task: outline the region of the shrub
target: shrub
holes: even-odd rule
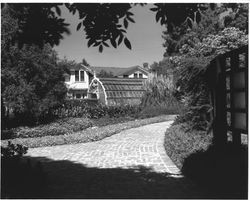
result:
[[[138,113],[138,117],[141,118],[148,118],[161,115],[168,114],[179,114],[183,109],[183,105],[181,103],[177,103],[177,101],[175,105],[173,103],[171,106],[167,107],[165,105],[153,106],[149,106],[142,109],[140,113]]]
[[[27,138],[31,137],[31,138],[35,137],[50,136],[63,135],[68,134],[85,129],[92,126],[92,122],[89,119],[85,118],[69,118],[67,119],[62,119],[52,123],[46,125],[42,125],[35,127],[32,128],[28,127],[21,127],[14,129],[11,130],[12,132],[11,138]],[[8,136],[5,136],[4,139],[7,139]]]
[[[162,105],[164,104],[167,106],[171,105],[172,103],[176,102],[176,100],[173,96],[172,94],[174,89],[173,83],[171,79],[163,75],[149,74],[148,79],[144,81],[143,86],[143,90],[144,88],[145,92],[142,98],[141,105],[144,107],[151,105],[150,106]]]
[[[59,108],[54,110],[53,113],[58,118],[79,117],[84,117],[92,119],[98,119],[106,116],[111,117],[117,117],[133,115],[137,113],[140,109],[140,107],[138,106],[127,105],[117,106],[109,106],[98,104],[94,102],[89,103],[89,102],[77,100],[67,100],[63,106]]]
[[[188,126],[185,122],[181,124],[171,126],[167,131],[166,130],[164,144],[166,152],[176,165],[181,169],[185,158],[192,153],[198,150],[206,150],[208,147],[212,142],[212,134],[206,134],[206,132],[202,131],[194,130],[190,131],[186,131]]]
[[[1,158],[5,159],[12,158],[18,156],[16,157],[20,157],[27,153],[28,148],[24,146],[18,144],[14,144],[9,141],[8,140],[8,144],[7,147],[1,147]]]
[[[13,144],[9,142],[8,143],[7,147],[1,147],[1,198],[33,198],[42,197],[43,193],[46,188],[46,176],[44,173],[41,163],[39,162],[32,166],[30,160],[24,160],[22,156],[26,153],[28,148],[19,144]]]

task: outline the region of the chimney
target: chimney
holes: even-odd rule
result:
[[[146,62],[143,63],[143,68],[149,69],[148,68],[149,64]]]

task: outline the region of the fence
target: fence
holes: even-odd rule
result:
[[[207,74],[211,91],[211,102],[213,106],[213,110],[212,114],[213,118],[213,129],[215,144],[222,146],[226,144],[228,140],[227,134],[230,132],[232,133],[232,139],[233,143],[237,148],[241,143],[241,134],[248,134],[248,45],[243,47],[218,56],[212,60],[208,68]]]

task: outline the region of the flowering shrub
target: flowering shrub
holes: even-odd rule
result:
[[[201,57],[212,56],[214,57],[220,54],[222,54],[228,51],[239,48],[240,47],[248,44],[248,35],[245,34],[245,32],[241,31],[237,28],[233,27],[229,27],[222,30],[222,31],[215,35],[210,34],[200,42],[196,43],[192,46],[188,44],[184,44],[180,50],[179,50],[181,54],[184,54],[180,57]]]
[[[197,129],[206,130],[210,124],[209,123],[210,119],[209,115],[209,111],[211,111],[211,107],[209,103],[208,91],[205,74],[206,68],[211,60],[220,54],[221,54],[248,44],[248,36],[242,31],[237,28],[233,27],[229,27],[224,29],[217,34],[211,34],[204,38],[199,42],[192,44],[184,44],[180,50],[181,55],[172,57],[171,60],[176,66],[174,73],[178,79],[176,84],[179,90],[182,94],[182,99],[188,109],[178,120],[178,123],[187,122],[191,129]],[[243,62],[241,57],[239,62]]]

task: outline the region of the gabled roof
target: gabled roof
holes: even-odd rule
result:
[[[71,66],[69,66],[69,70],[85,70],[85,71],[90,73],[93,74],[94,74],[94,73],[90,67],[88,66],[86,66],[80,63],[76,64]]]
[[[146,74],[148,74],[148,71],[145,69],[139,66],[125,67],[94,67],[92,66],[88,68],[92,69],[91,70],[96,72],[96,74],[98,74],[102,71],[104,71],[108,73],[112,73],[115,76],[126,75],[131,74],[135,71],[138,71],[139,70]]]

